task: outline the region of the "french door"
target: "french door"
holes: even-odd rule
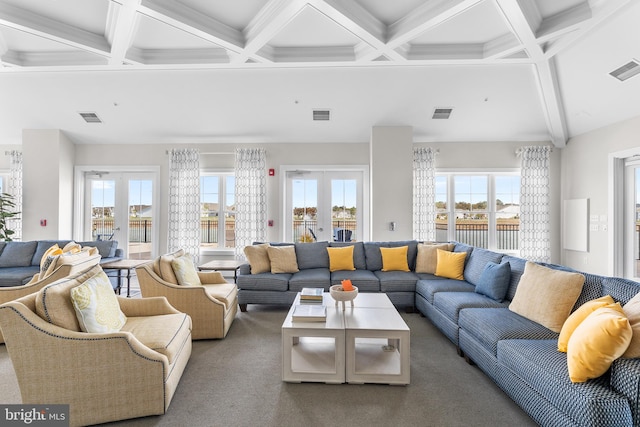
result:
[[[625,277],[640,281],[640,160],[635,158],[630,158],[625,161],[624,196],[624,243],[624,272]]]
[[[365,239],[365,208],[363,187],[364,177],[364,171],[347,171],[325,170],[312,171],[300,170],[286,171],[285,241],[294,242],[333,241],[353,241]]]
[[[142,172],[92,172],[85,172],[84,213],[84,239],[89,240],[115,240],[119,242],[118,247],[123,249],[126,258],[135,259],[152,259],[157,235],[156,207],[154,201],[155,174]]]

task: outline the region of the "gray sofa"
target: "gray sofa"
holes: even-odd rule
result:
[[[39,272],[41,259],[46,250],[57,243],[61,249],[72,240],[39,240],[20,242],[15,241],[9,242],[0,242],[0,287],[19,286],[28,283],[35,274]],[[82,246],[89,246],[96,247],[101,255],[101,259],[100,263],[103,264],[122,259],[122,249],[118,249],[118,241],[87,241],[85,242],[77,242]],[[112,284],[117,289],[117,278],[111,278]],[[117,271],[105,271],[111,276],[117,274]]]
[[[396,306],[416,308],[451,340],[460,355],[476,365],[537,422],[544,426],[640,426],[640,359],[617,358],[604,376],[581,383],[571,383],[567,371],[567,354],[558,351],[559,334],[510,310],[509,305],[514,297],[526,264],[524,259],[456,243],[452,252],[467,252],[463,280],[447,279],[430,274],[413,272],[418,241],[402,242],[355,242],[354,255],[355,271],[328,272],[328,258],[320,254],[320,248],[339,244],[326,242],[295,244],[300,272],[291,274],[251,273],[248,265],[241,266],[237,280],[241,310],[246,310],[247,304],[269,304],[290,305],[299,289],[306,286],[327,287],[349,277],[361,292],[385,292]],[[624,279],[582,273],[585,279],[573,311],[583,303],[608,294],[623,305],[640,292],[640,283]],[[509,262],[511,272],[504,298],[494,299],[477,292],[479,280],[488,263],[502,264]],[[412,272],[380,272],[380,247],[389,247],[409,245],[408,260]],[[574,271],[561,266],[542,264],[552,269]]]

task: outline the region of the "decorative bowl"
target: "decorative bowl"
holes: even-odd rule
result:
[[[344,291],[341,285],[334,285],[330,287],[330,293],[331,297],[335,300],[335,304],[337,307],[338,302],[342,302],[342,307],[344,311],[345,306],[345,302],[351,302],[351,306],[354,306],[353,300],[357,297],[358,293],[358,288],[354,286],[352,291]]]

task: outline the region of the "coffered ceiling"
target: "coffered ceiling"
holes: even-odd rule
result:
[[[19,143],[22,129],[52,128],[64,130],[76,143],[235,142],[367,142],[373,125],[413,125],[415,141],[549,141],[562,148],[570,137],[640,114],[640,76],[621,82],[608,73],[640,56],[640,0],[239,0],[235,1],[179,0],[0,0],[0,143]],[[449,119],[432,119],[435,108],[452,109]],[[329,110],[329,121],[313,121],[313,110]],[[85,123],[80,112],[94,112],[103,123]]]

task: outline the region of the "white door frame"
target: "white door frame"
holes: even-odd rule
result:
[[[101,172],[124,173],[152,173],[153,193],[152,215],[154,219],[154,223],[152,227],[152,256],[158,253],[159,227],[158,221],[159,203],[160,203],[159,190],[160,166],[110,166],[106,165],[94,166],[89,165],[87,166],[74,166],[74,212],[73,239],[77,241],[81,241],[85,239],[85,204],[86,200],[85,193],[85,186],[86,182],[85,175],[88,172]],[[126,257],[127,253],[128,245],[120,245],[120,248],[124,250]]]
[[[280,231],[281,233],[281,240],[285,242],[287,229],[286,220],[287,216],[286,214],[288,194],[287,191],[287,173],[303,170],[313,172],[358,172],[362,173],[362,202],[363,206],[359,207],[362,211],[362,236],[358,238],[361,241],[368,241],[371,235],[370,222],[370,198],[369,165],[281,165],[279,171],[279,183],[281,190],[282,197],[279,216],[285,223]],[[317,203],[321,203],[320,199]]]

